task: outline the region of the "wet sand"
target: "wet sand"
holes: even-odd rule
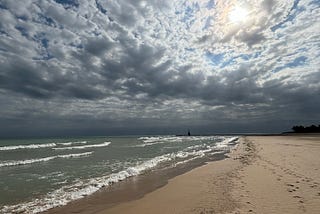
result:
[[[302,135],[298,136],[265,136],[241,137],[241,143],[229,154],[229,158],[212,162],[172,178],[167,182],[158,182],[156,177],[146,176],[147,180],[141,180],[140,185],[136,186],[131,192],[139,192],[144,189],[138,197],[129,197],[126,192],[125,185],[122,193],[117,189],[106,199],[106,193],[102,192],[93,198],[83,199],[66,209],[68,206],[57,209],[55,213],[95,213],[104,214],[127,213],[133,214],[156,213],[228,213],[237,214],[248,213],[277,214],[290,213],[294,214],[303,213],[320,214],[320,135]],[[155,183],[154,188],[148,189],[149,184]],[[114,204],[110,202],[114,195]],[[77,203],[84,205],[80,209]]]
[[[113,207],[126,202],[141,199],[147,194],[166,185],[170,179],[183,174],[203,165],[208,161],[210,162],[214,161],[218,161],[226,158],[224,151],[223,153],[217,154],[210,157],[202,158],[172,167],[157,168],[144,174],[128,178],[123,181],[115,183],[112,185],[102,189],[92,195],[87,196],[82,199],[71,202],[64,206],[51,209],[42,213],[46,214],[75,213],[81,213],[85,214],[92,213],[98,213],[103,210]],[[167,165],[171,167],[171,164]]]

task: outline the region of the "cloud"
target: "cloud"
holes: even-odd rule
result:
[[[220,126],[214,124],[228,124],[235,130],[243,130],[239,120],[254,120],[264,128],[265,121],[280,120],[279,124],[286,125],[288,121],[312,121],[318,117],[320,86],[315,80],[319,79],[319,3],[310,0],[278,1],[268,0],[262,1],[197,1],[116,1],[84,0],[72,1],[64,0],[48,1],[26,0],[23,5],[16,2],[7,0],[0,3],[0,100],[2,113],[8,115],[0,121],[9,130],[17,126],[19,120],[23,130],[29,130],[27,123],[46,121],[50,118],[52,122],[46,133],[64,126],[84,130],[88,127],[87,120],[97,128],[107,120],[109,130],[134,128],[133,121],[139,121],[142,130],[148,127],[180,127],[185,123],[204,128],[208,131],[222,131],[229,125]],[[228,14],[236,4],[245,7],[249,15],[245,22],[231,23]],[[83,123],[75,122],[82,118]]]

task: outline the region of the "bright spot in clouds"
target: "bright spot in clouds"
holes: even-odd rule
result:
[[[135,0],[25,0],[21,1],[0,0],[0,136],[16,135],[63,135],[89,134],[93,135],[118,134],[143,134],[152,133],[179,134],[190,128],[192,133],[285,131],[295,124],[318,124],[320,116],[320,0]]]
[[[232,23],[236,23],[245,22],[247,20],[248,16],[248,12],[246,8],[242,7],[237,5],[238,6],[236,6],[230,11],[229,15],[229,19]]]

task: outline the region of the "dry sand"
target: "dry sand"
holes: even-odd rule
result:
[[[113,207],[97,212],[101,214],[113,214],[126,213],[130,214],[159,213],[184,213],[244,213],[273,214],[320,213],[320,136],[305,135],[307,136],[279,136],[245,137],[241,139],[241,144],[230,154],[230,158],[213,162],[171,179],[168,184],[152,192],[137,200],[121,203]]]
[[[229,154],[229,158],[218,161],[211,162],[206,165],[196,168],[186,173],[173,178],[166,184],[166,176],[148,175],[118,183],[110,188],[106,192],[102,191],[90,197],[72,203],[63,207],[50,210],[46,214],[75,213],[124,214],[170,214],[177,213],[182,214],[197,213],[201,214],[212,213],[242,214],[246,213],[269,214],[296,214],[305,213],[320,214],[320,135],[301,135],[299,136],[266,136],[242,137],[237,147]],[[167,177],[172,177],[169,173]]]
[[[272,213],[288,213],[292,214],[299,213],[307,213],[320,214],[320,136],[289,136],[267,137],[247,137],[247,142],[250,141],[254,147],[252,162],[240,169],[238,173],[239,180],[234,180],[235,187],[232,193],[233,197],[237,202],[239,207],[235,213]]]

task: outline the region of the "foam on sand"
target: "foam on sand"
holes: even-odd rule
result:
[[[239,137],[230,137],[232,138],[228,137],[230,138],[225,138],[223,141],[219,142],[216,144],[216,148],[222,148],[220,149],[227,148],[239,139]]]

